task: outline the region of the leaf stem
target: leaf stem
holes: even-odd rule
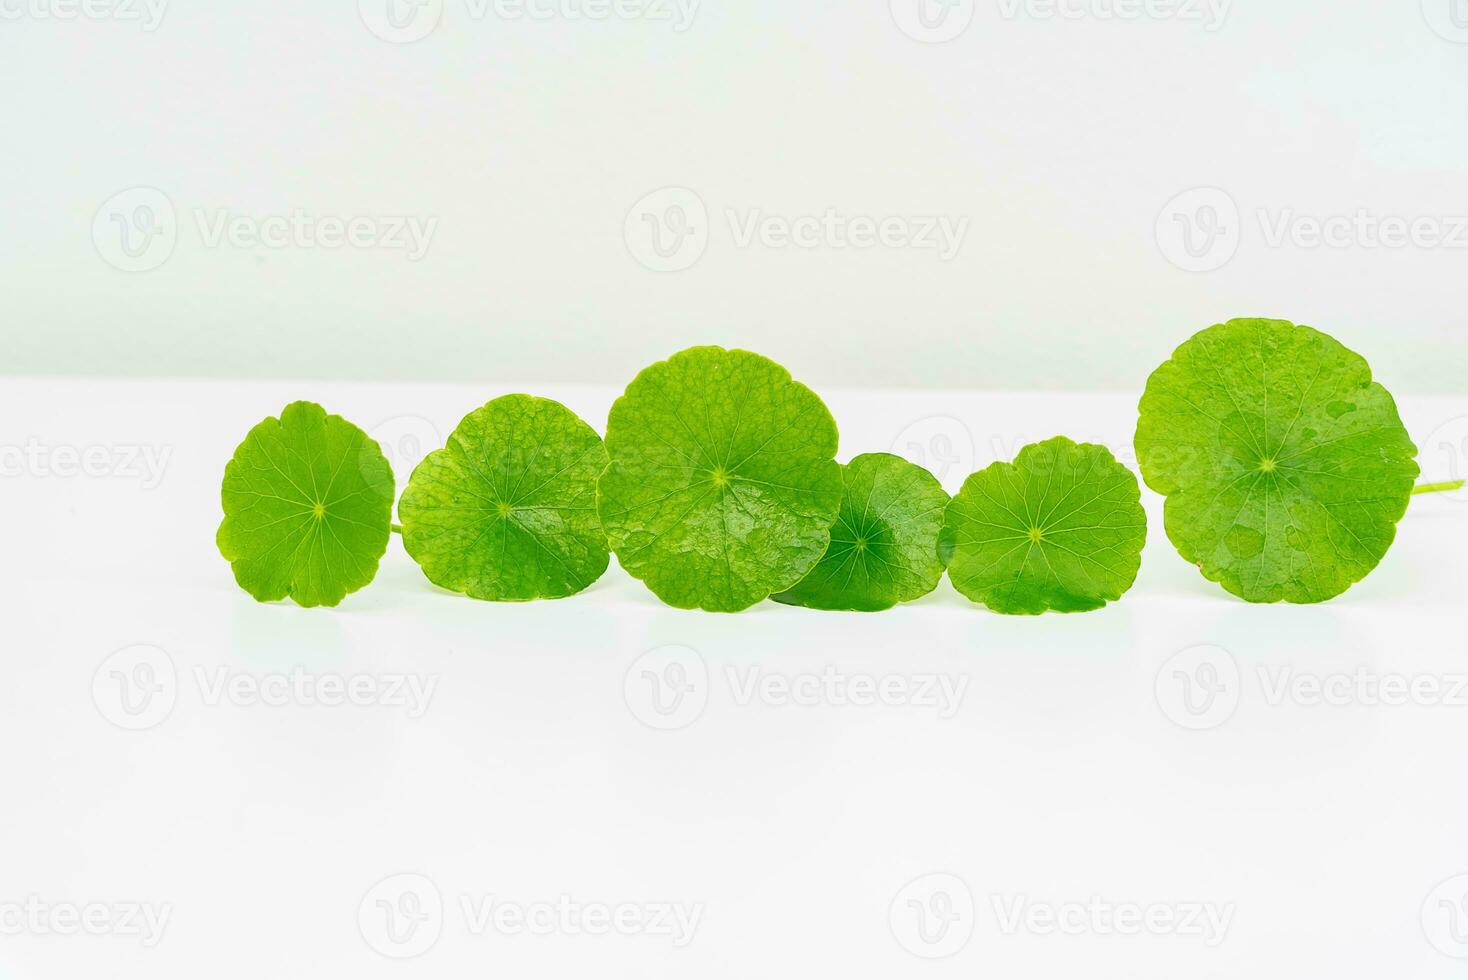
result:
[[[393,523],[390,527],[391,532],[401,535],[404,533],[403,527],[399,524]]]
[[[1458,480],[1445,482],[1423,484],[1416,486],[1412,492],[1415,495],[1457,490],[1465,487],[1465,480]]]

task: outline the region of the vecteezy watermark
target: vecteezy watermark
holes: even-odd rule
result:
[[[404,415],[386,419],[369,428],[368,434],[378,445],[389,462],[394,473],[405,479],[429,453],[443,446],[444,440],[437,426],[431,421],[420,416]]]
[[[1423,14],[1430,28],[1442,38],[1454,43],[1468,44],[1468,0],[1421,0]]]
[[[789,216],[768,214],[758,207],[742,210],[726,209],[725,214],[734,246],[742,250],[757,245],[770,250],[871,250],[876,248],[935,252],[939,261],[948,263],[958,256],[970,227],[970,220],[965,216],[927,215],[892,215],[880,217],[844,214],[831,207],[819,213]]]
[[[1040,21],[1062,20],[1066,21],[1093,20],[1106,22],[1167,21],[1202,25],[1206,31],[1213,32],[1224,26],[1234,0],[997,0],[1000,16],[1006,20],[1028,19]]]
[[[106,658],[94,673],[92,683],[92,700],[105,719],[126,730],[139,731],[153,728],[167,720],[175,707],[178,691],[178,676],[173,661],[167,652],[153,645],[139,644],[120,649]]]
[[[418,262],[427,255],[438,227],[439,218],[400,214],[368,215],[315,214],[298,207],[282,214],[248,215],[225,208],[194,207],[187,210],[200,248],[214,250],[227,247],[239,250],[374,250],[404,253],[409,262]],[[104,261],[123,272],[146,272],[159,268],[175,253],[182,232],[177,210],[169,197],[157,188],[139,187],[123,191],[104,202],[92,220],[92,239]]]
[[[103,203],[94,216],[92,228],[92,239],[101,257],[110,265],[125,272],[145,272],[158,268],[170,258],[177,245],[178,225],[175,208],[168,196],[156,188],[136,187],[118,193]]]
[[[702,0],[461,0],[451,12],[451,18],[477,22],[493,19],[505,22],[590,22],[623,21],[668,24],[676,34],[690,30]],[[359,14],[364,25],[377,37],[390,43],[404,44],[422,40],[435,31],[444,18],[445,0],[358,0]]]
[[[644,937],[664,941],[681,950],[693,942],[704,915],[703,903],[653,901],[647,902],[581,900],[567,894],[544,900],[519,901],[485,893],[462,893],[446,904],[436,883],[422,874],[396,874],[379,881],[363,896],[357,912],[359,930],[367,945],[382,956],[395,959],[414,958],[427,952],[439,941],[451,916],[468,936],[529,936]]]
[[[0,901],[0,936],[104,936],[138,940],[144,948],[152,949],[161,942],[174,910],[173,904],[124,901],[102,902],[47,901],[36,895],[31,895],[20,901]]]
[[[698,652],[685,646],[667,645],[650,650],[635,660],[624,674],[623,689],[624,700],[635,717],[651,728],[664,731],[682,729],[697,721],[705,709],[709,699],[710,677],[706,663]]]
[[[1402,215],[1377,213],[1367,208],[1324,214],[1306,214],[1289,207],[1260,208],[1252,212],[1260,243],[1268,249],[1451,250],[1468,249],[1468,213],[1457,215]],[[1248,227],[1234,198],[1219,188],[1196,188],[1172,198],[1159,214],[1155,229],[1157,243],[1164,256],[1178,268],[1191,272],[1211,272],[1226,266],[1238,253]]]
[[[444,0],[358,0],[359,15],[364,25],[372,34],[385,41],[396,44],[412,43],[426,38],[436,29],[443,17]]]
[[[1215,645],[1204,644],[1187,648],[1171,656],[1157,672],[1154,684],[1155,699],[1163,714],[1177,725],[1190,730],[1207,730],[1219,727],[1231,718],[1238,708],[1241,695],[1241,679],[1237,662],[1228,651]]]
[[[929,214],[875,216],[847,213],[835,208],[799,215],[768,214],[763,208],[725,208],[722,217],[729,244],[743,251],[757,247],[773,251],[909,250],[934,253],[940,262],[951,262],[960,252],[971,225],[968,217]],[[655,272],[677,272],[694,266],[707,250],[715,227],[706,204],[696,192],[679,186],[657,190],[638,201],[624,218],[624,238],[630,253],[641,265]]]
[[[1155,224],[1155,237],[1162,254],[1177,267],[1187,272],[1206,272],[1222,268],[1236,255],[1242,238],[1241,218],[1237,204],[1227,192],[1217,188],[1207,187],[1186,191],[1174,197],[1160,211]]]
[[[1037,901],[1021,894],[1012,896],[992,895],[990,901],[999,932],[1007,937],[1025,933],[1036,936],[1164,936],[1200,940],[1206,947],[1215,948],[1225,941],[1236,911],[1235,903],[1193,902],[1149,902],[1115,901],[1094,895],[1085,900],[1053,902]]]
[[[637,202],[628,213],[624,221],[624,239],[631,254],[643,266],[655,272],[676,272],[690,268],[697,263],[707,249],[710,238],[710,226],[708,210],[700,196],[687,188],[669,187],[652,192]]]
[[[192,211],[200,240],[206,248],[215,249],[225,245],[238,249],[264,249],[339,250],[345,248],[368,250],[403,251],[410,262],[418,262],[427,254],[438,226],[438,218],[409,215],[360,215],[354,216],[314,215],[298,207],[285,214],[258,216],[235,213],[227,209],[198,209]]]
[[[1275,667],[1258,666],[1257,677],[1264,703],[1271,707],[1290,705],[1301,707],[1421,707],[1468,708],[1468,673],[1449,674],[1382,672],[1363,667],[1354,670],[1325,673],[1303,672],[1289,666]]]
[[[106,21],[140,25],[143,31],[151,33],[160,27],[170,0],[0,0],[0,21],[32,20],[45,22]]]
[[[1348,670],[1321,672],[1301,670],[1291,665],[1256,665],[1253,675],[1258,703],[1267,708],[1468,708],[1468,673],[1426,673],[1384,672],[1363,666]],[[1234,656],[1219,646],[1204,645],[1187,648],[1168,659],[1155,677],[1156,700],[1165,717],[1189,730],[1214,730],[1232,718],[1249,688]]]
[[[632,663],[623,677],[623,697],[633,715],[649,727],[664,731],[686,728],[701,717],[709,701],[713,678],[722,678],[729,705],[738,708],[880,708],[928,711],[947,721],[961,708],[970,680],[969,676],[928,673],[898,674],[873,674],[843,671],[829,664],[819,672],[770,671],[760,666],[727,665],[720,674],[712,674],[701,655],[685,646],[665,646],[648,651]]]
[[[1023,894],[993,894],[987,896],[997,934],[1012,937],[1023,933],[1034,936],[1158,936],[1200,941],[1212,949],[1225,942],[1236,913],[1236,904],[1196,901],[1116,901],[1095,894],[1083,900],[1042,901]],[[978,909],[968,883],[954,874],[937,873],[921,876],[899,890],[888,908],[889,925],[898,945],[919,958],[938,959],[956,955],[970,942],[977,928]]]
[[[891,444],[890,452],[928,470],[945,486],[951,486],[954,482],[965,478],[975,470],[976,448],[972,430],[963,422],[954,416],[936,415],[915,420],[900,431]]]
[[[935,873],[917,878],[900,889],[890,903],[888,913],[889,927],[894,938],[901,947],[913,955],[925,959],[941,959],[955,955],[965,947],[973,936],[976,924],[976,913],[973,895],[965,881],[953,874]]]
[[[1421,919],[1424,935],[1431,946],[1443,955],[1457,959],[1468,959],[1468,874],[1461,874],[1440,883],[1428,895],[1421,908]]]
[[[309,672],[300,666],[284,672],[249,673],[222,666],[212,668],[196,665],[184,678],[191,681],[203,707],[268,708],[371,708],[401,710],[409,719],[419,719],[428,711],[438,686],[439,676],[382,672],[347,674]],[[181,685],[179,673],[168,653],[155,645],[135,645],[117,651],[104,660],[92,677],[92,698],[100,714],[115,725],[133,732],[154,728],[168,719],[177,703]]]
[[[889,0],[890,11],[894,22],[903,33],[914,40],[929,44],[945,43],[960,36],[970,27],[975,15],[975,0]]]
[[[161,483],[172,454],[172,447],[147,444],[94,444],[86,445],[52,444],[31,438],[22,444],[0,444],[0,478],[30,477],[40,479],[113,479],[137,481],[143,490],[155,490]]]
[[[395,673],[358,673],[349,675],[309,672],[299,666],[287,672],[249,673],[222,666],[210,670],[196,665],[192,674],[203,704],[209,707],[228,705],[242,708],[263,707],[340,708],[344,707],[400,709],[410,719],[419,719],[426,713],[437,690],[439,676]]]
[[[1468,478],[1468,416],[1458,416],[1440,425],[1421,443],[1419,457],[1424,472],[1429,480],[1456,481]],[[1433,494],[1434,498],[1444,498],[1456,501],[1468,500],[1468,493]]]
[[[371,887],[360,901],[357,916],[359,931],[367,945],[382,956],[395,959],[410,959],[424,954],[438,942],[444,927],[444,906],[441,894],[434,882],[422,874],[396,874],[383,879]]]

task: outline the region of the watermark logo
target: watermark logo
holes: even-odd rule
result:
[[[518,901],[491,894],[459,894],[446,901],[435,883],[423,874],[395,874],[378,882],[364,895],[358,906],[358,930],[369,948],[389,959],[410,959],[426,954],[439,942],[448,924],[474,938],[492,935],[511,937],[581,936],[598,937],[610,935],[664,939],[680,949],[692,944],[704,914],[703,903],[675,902],[627,902],[583,901],[564,893],[552,900]]]
[[[418,416],[405,415],[392,417],[373,426],[368,432],[369,437],[376,442],[391,466],[393,473],[401,478],[411,474],[427,455],[444,445],[444,438],[435,424],[428,419]]]
[[[739,250],[758,248],[773,251],[901,250],[934,253],[940,262],[950,262],[959,255],[972,224],[968,217],[930,214],[872,216],[827,208],[819,213],[785,215],[754,208],[725,208],[722,213],[723,231],[732,247]],[[647,269],[656,272],[679,272],[694,266],[706,252],[715,228],[704,200],[688,188],[666,188],[644,197],[631,209],[624,222],[624,235],[630,254]]]
[[[936,873],[917,878],[902,888],[893,899],[889,907],[889,927],[898,944],[909,953],[922,959],[940,959],[954,956],[968,944],[975,930],[975,907],[972,892],[962,879],[952,874]]]
[[[381,40],[395,44],[408,44],[424,39],[438,27],[443,15],[443,0],[358,0],[359,15],[366,28]]]
[[[290,671],[253,674],[236,671],[224,665],[211,670],[196,665],[192,674],[202,702],[208,708],[227,704],[241,708],[265,707],[270,708],[300,707],[305,708],[389,708],[402,710],[409,719],[417,720],[427,713],[437,689],[439,676],[391,673],[342,675],[333,673],[316,673],[297,667]]]
[[[492,933],[503,936],[603,936],[614,934],[626,937],[638,936],[669,940],[674,948],[685,948],[693,942],[704,913],[703,903],[671,902],[625,902],[583,901],[563,893],[555,899],[529,902],[506,900],[493,895],[461,895],[459,904],[466,930],[473,937]]]
[[[1445,880],[1430,892],[1421,909],[1421,919],[1425,937],[1434,949],[1446,956],[1457,959],[1468,959],[1468,873]]]
[[[1202,24],[1205,31],[1214,32],[1224,27],[1233,0],[998,0],[1001,18],[1014,21],[1022,16],[1036,21],[1074,21],[1087,19],[1108,22],[1170,21],[1183,23]]]
[[[844,671],[830,664],[820,671],[785,672],[770,670],[758,665],[725,665],[721,674],[713,674],[697,651],[681,646],[658,647],[639,657],[624,675],[623,696],[633,715],[648,726],[665,732],[686,728],[699,719],[709,704],[715,680],[721,678],[728,704],[735,708],[820,709],[880,708],[931,712],[944,721],[953,718],[961,708],[970,682],[970,676],[931,673],[877,674]]]
[[[393,959],[407,959],[420,956],[429,951],[439,940],[444,927],[444,909],[442,897],[436,885],[425,875],[406,873],[389,876],[378,882],[363,896],[358,909],[358,926],[363,939],[371,949],[383,956]]]
[[[298,207],[282,214],[249,215],[222,208],[186,208],[199,246],[213,251],[227,247],[239,250],[370,250],[402,252],[410,262],[422,261],[430,249],[438,227],[438,218],[413,215],[322,215]],[[92,237],[99,254],[107,263],[124,272],[139,273],[158,269],[172,257],[179,243],[184,223],[168,196],[156,188],[139,187],[118,193],[104,203],[93,218]]]
[[[976,463],[976,446],[972,431],[960,420],[952,416],[940,415],[918,419],[907,426],[893,439],[890,452],[930,471],[946,487],[964,479],[974,471]]]
[[[966,32],[975,17],[975,0],[890,0],[891,15],[898,28],[911,39],[925,44],[938,44],[954,40]]]
[[[118,650],[106,658],[94,673],[92,684],[93,701],[102,716],[111,723],[130,732],[151,729],[168,719],[176,704],[178,692],[178,677],[173,661],[167,652],[153,645],[139,644]]]
[[[79,934],[137,939],[144,948],[152,949],[161,942],[174,910],[172,903],[116,902],[52,902],[31,894],[24,901],[0,902],[0,936],[74,936]]]
[[[909,708],[933,711],[939,719],[948,720],[958,714],[971,679],[966,675],[929,674],[884,674],[848,673],[828,665],[822,672],[776,673],[754,665],[741,671],[737,666],[726,666],[725,673],[734,706],[747,707],[757,703],[772,708],[805,707],[863,708],[868,707]]]
[[[1424,472],[1433,474],[1432,478],[1450,482],[1468,478],[1468,416],[1458,416],[1439,425],[1421,444],[1419,456]],[[1468,493],[1432,494],[1436,498],[1444,498],[1456,501],[1468,500]]]
[[[768,214],[758,207],[743,210],[726,209],[725,216],[734,246],[742,250],[758,245],[769,250],[872,250],[876,248],[934,252],[940,262],[949,262],[958,257],[971,225],[968,217],[940,215],[889,215],[881,217],[845,214],[832,207],[820,213],[788,216]]]
[[[161,24],[168,6],[168,0],[0,0],[0,21],[29,19],[39,21],[69,22],[78,20],[97,21],[112,21],[140,25],[145,33],[155,32]]]
[[[1430,28],[1442,38],[1454,43],[1468,44],[1468,0],[1421,0],[1423,14]]]
[[[1036,936],[1164,936],[1200,940],[1206,947],[1216,948],[1225,941],[1236,911],[1235,903],[1191,902],[1118,902],[1094,895],[1084,901],[1045,902],[1021,894],[1009,898],[994,894],[990,900],[1000,933],[1009,936],[1025,933]]]
[[[30,438],[23,444],[0,444],[0,478],[30,477],[40,479],[115,479],[137,481],[143,490],[154,490],[161,484],[172,453],[172,446],[133,444],[52,445]]]
[[[1215,729],[1227,722],[1237,710],[1241,696],[1241,678],[1237,662],[1228,651],[1215,645],[1199,645],[1179,651],[1166,661],[1156,675],[1154,687],[1155,698],[1163,714],[1180,727],[1194,731]]]
[[[178,241],[178,223],[174,206],[166,194],[153,187],[135,187],[118,193],[106,201],[95,214],[92,227],[92,239],[99,253],[106,262],[121,271],[133,273],[152,271],[163,265],[172,255]]]
[[[1187,272],[1209,272],[1222,268],[1236,256],[1242,239],[1242,226],[1239,208],[1232,196],[1219,188],[1205,187],[1186,191],[1176,196],[1165,205],[1157,217],[1155,228],[1156,241],[1163,255],[1175,266]]]
[[[689,726],[701,716],[708,703],[710,683],[707,665],[697,652],[685,646],[669,645],[650,650],[634,661],[624,676],[624,700],[634,716],[651,728],[662,731],[678,730]]]
[[[624,223],[624,237],[630,253],[641,265],[654,272],[677,272],[690,268],[700,260],[708,247],[710,236],[710,222],[707,208],[700,196],[688,188],[670,187],[653,192],[638,201],[628,213]]]
[[[417,720],[427,713],[438,688],[439,676],[395,673],[361,673],[348,675],[312,672],[302,668],[257,674],[238,671],[226,665],[209,668],[199,665],[181,677],[168,653],[153,645],[137,645],[120,650],[108,657],[93,675],[92,698],[103,718],[133,732],[157,727],[171,716],[185,679],[191,680],[203,707],[337,709],[356,708],[401,710],[408,719]]]
[[[1334,213],[1308,214],[1289,207],[1255,207],[1246,219],[1232,195],[1217,188],[1197,188],[1178,195],[1159,214],[1155,229],[1158,246],[1165,257],[1178,268],[1191,272],[1212,272],[1228,264],[1238,253],[1246,230],[1257,224],[1257,241],[1267,249],[1398,250],[1468,250],[1468,214],[1446,215],[1407,215],[1378,213],[1364,207]]]

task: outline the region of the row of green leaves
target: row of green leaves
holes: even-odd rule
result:
[[[838,465],[836,423],[818,396],[776,363],[746,351],[699,346],[643,370],[611,408],[605,440],[561,403],[526,395],[503,396],[474,411],[415,470],[397,506],[405,548],[434,584],[477,599],[511,601],[570,596],[599,579],[615,551],[621,566],[673,607],[730,612],[766,600],[830,610],[881,610],[932,592],[946,571],[959,592],[999,613],[1093,610],[1120,598],[1134,583],[1147,533],[1137,478],[1105,448],[1055,437],[971,475],[952,499],[925,469],[893,455],[869,454]],[[1248,319],[1213,326],[1186,342],[1150,376],[1134,443],[1147,486],[1166,496],[1165,529],[1178,551],[1208,578],[1249,601],[1319,602],[1339,595],[1373,569],[1389,548],[1418,476],[1415,450],[1388,392],[1373,381],[1366,361],[1323,333],[1283,321]],[[242,587],[261,602],[291,598],[302,606],[333,605],[372,580],[390,539],[395,486],[388,460],[360,428],[312,403],[297,402],[253,428],[225,469],[218,545]]]

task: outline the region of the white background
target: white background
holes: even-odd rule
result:
[[[559,397],[596,427],[635,370],[695,342],[740,345],[772,355],[818,389],[841,424],[842,456],[893,450],[932,467],[953,491],[967,473],[1054,433],[1105,443],[1129,463],[1136,402],[1148,372],[1193,331],[1235,315],[1280,315],[1326,329],[1363,354],[1398,397],[1428,480],[1468,475],[1468,405],[1463,370],[1468,5],[1461,0],[1354,3],[1068,0],[1064,17],[1042,2],[702,2],[689,20],[570,16],[560,0],[533,17],[465,0],[293,3],[0,0],[0,496],[7,508],[0,580],[8,639],[0,656],[0,978],[569,977],[1449,978],[1468,970],[1468,862],[1462,585],[1468,572],[1468,506],[1462,493],[1415,499],[1382,567],[1341,599],[1318,607],[1249,607],[1206,582],[1167,543],[1155,495],[1141,577],[1123,603],[1080,617],[1000,618],[941,585],[931,597],[874,617],[763,605],[737,617],[673,611],[614,566],[581,597],[521,605],[478,604],[432,588],[394,540],[375,583],[332,611],[253,603],[213,548],[222,466],[250,426],[294,398],[312,398],[370,430],[405,475],[473,407],[512,390]],[[697,919],[691,934],[591,935],[564,920],[527,935],[466,918],[489,897],[510,914],[556,904],[629,913],[674,905]],[[392,701],[403,678],[430,687],[422,702],[322,705],[297,692],[260,704],[248,688],[297,675],[346,678]],[[854,704],[847,686],[790,704],[777,685],[826,678],[896,690],[895,703]],[[906,239],[940,217],[964,233],[951,255]],[[780,242],[780,222],[836,216],[804,246]],[[851,222],[887,222],[887,240],[854,247]],[[1157,917],[1137,934],[1117,934],[1114,909]],[[99,916],[94,934],[60,935],[71,912]],[[167,917],[147,936],[125,906]],[[397,248],[398,225],[432,233]]]
[[[140,0],[86,0],[113,16],[57,19],[81,0],[0,0],[0,171],[6,372],[623,383],[645,364],[697,342],[737,344],[767,353],[818,385],[1133,388],[1189,333],[1232,316],[1279,316],[1320,327],[1366,353],[1396,391],[1461,391],[1463,364],[1441,352],[1463,332],[1468,205],[1468,16],[1463,0],[1334,3],[1304,0],[970,0],[902,0],[701,0],[688,19],[654,19],[666,0],[444,0],[319,0],[309,3],[172,0],[154,25]],[[945,216],[968,227],[954,258],[924,248],[742,245],[735,232],[753,217],[788,221],[830,210],[845,220]],[[437,222],[427,252],[415,262],[403,248],[233,245],[204,233],[228,218],[259,224],[298,210],[309,219]],[[656,273],[637,261],[673,200],[644,198],[667,186],[689,189],[704,206],[683,271]],[[1336,248],[1310,243],[1309,222],[1364,212],[1368,221],[1421,221],[1451,242],[1390,248],[1349,229]],[[130,275],[113,268],[124,230],[160,266]],[[143,239],[129,221],[147,204],[173,238]],[[1189,224],[1208,271],[1186,272],[1178,239]],[[1196,188],[1217,188],[1225,197],[1174,199]],[[409,29],[387,30],[389,2]],[[166,201],[115,195],[147,187]],[[919,2],[939,29],[919,30]]]

